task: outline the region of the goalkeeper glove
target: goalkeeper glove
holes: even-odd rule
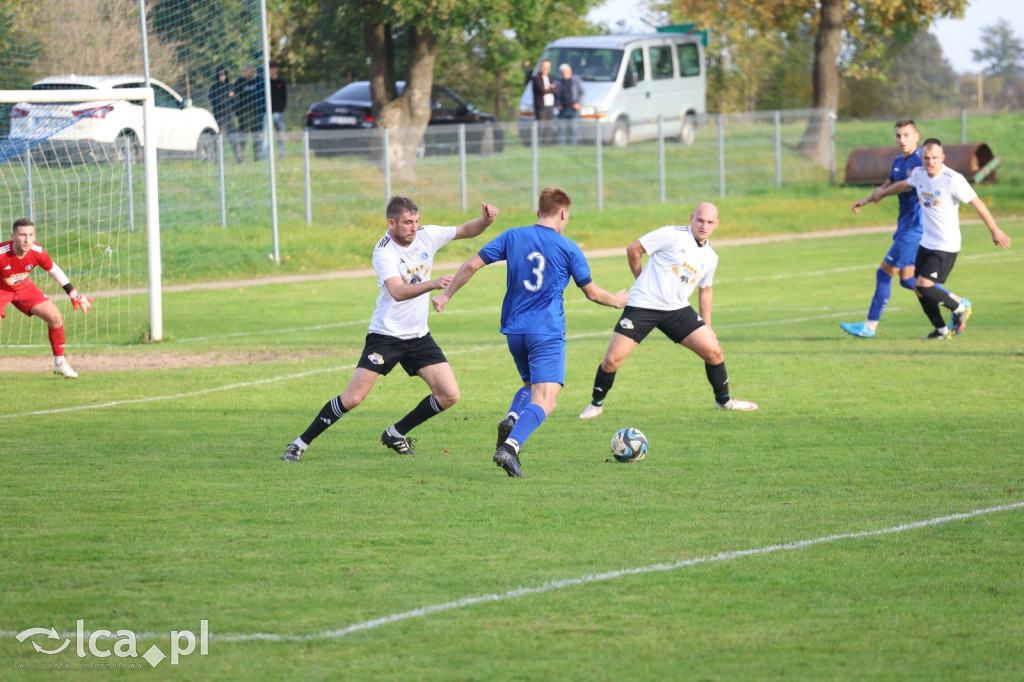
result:
[[[91,304],[95,299],[79,293],[76,289],[72,288],[69,294],[74,310],[82,310],[83,314],[87,314],[91,307]]]

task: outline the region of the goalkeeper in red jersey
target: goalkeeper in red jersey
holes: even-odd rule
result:
[[[66,274],[53,261],[44,249],[35,242],[35,224],[30,219],[20,218],[13,223],[11,241],[0,242],[0,320],[6,316],[6,307],[10,303],[27,316],[37,316],[47,323],[50,343],[54,358],[54,372],[68,378],[75,378],[79,375],[67,364],[64,356],[65,332],[61,311],[30,279],[33,268],[40,267],[47,271],[68,294],[75,309],[80,309],[84,313],[88,312],[94,299],[80,293],[74,288]]]

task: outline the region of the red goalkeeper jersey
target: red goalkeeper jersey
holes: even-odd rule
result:
[[[19,259],[14,253],[12,241],[0,242],[0,289],[11,291],[17,291],[27,283],[34,268],[41,267],[46,271],[51,270],[54,266],[52,259],[40,245],[34,243],[25,255]]]

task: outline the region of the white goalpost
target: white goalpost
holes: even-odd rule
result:
[[[28,217],[36,222],[37,239],[82,292],[96,297],[96,302],[87,316],[64,314],[69,346],[131,343],[143,338],[155,342],[163,339],[160,229],[159,212],[154,91],[149,88],[82,88],[66,89],[0,90],[0,104],[11,110],[10,134],[0,140],[0,241],[5,241],[15,218]],[[111,144],[101,144],[89,135],[90,119],[117,118],[119,103],[142,103],[142,121]],[[9,347],[45,345],[45,325],[35,324],[9,307],[6,318],[0,322],[0,345]],[[133,311],[132,294],[148,293],[148,329],[141,329],[141,311]],[[136,229],[134,196],[141,179],[146,231]],[[40,273],[32,278],[60,306],[64,299],[48,276]],[[132,170],[142,156],[142,177]],[[145,259],[141,257],[143,233],[146,242]]]

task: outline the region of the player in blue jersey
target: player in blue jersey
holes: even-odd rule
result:
[[[556,400],[565,380],[565,335],[564,290],[571,278],[589,300],[608,307],[623,308],[629,299],[625,290],[612,294],[598,286],[592,279],[589,265],[579,247],[562,234],[569,220],[570,198],[562,189],[548,187],[541,192],[538,204],[538,222],[534,225],[510,229],[500,234],[461,266],[445,289],[433,298],[434,309],[441,312],[457,291],[483,266],[502,260],[507,260],[507,289],[501,312],[501,332],[506,335],[508,346],[524,384],[515,394],[508,415],[498,426],[498,445],[493,460],[511,477],[523,477],[519,459],[520,449],[532,433],[555,408]]]
[[[901,286],[911,291],[915,291],[915,259],[922,235],[921,211],[916,192],[913,188],[898,195],[899,207],[897,229],[892,235],[893,243],[876,272],[876,287],[865,322],[840,322],[841,329],[852,335],[865,338],[874,338],[882,314],[890,298],[893,277],[898,274]],[[893,184],[907,179],[913,169],[922,166],[921,151],[918,147],[919,134],[912,119],[903,119],[895,122],[895,139],[900,152],[893,160],[890,173],[886,181],[867,197],[854,203],[852,209],[857,214],[860,207],[877,201],[880,192]]]

